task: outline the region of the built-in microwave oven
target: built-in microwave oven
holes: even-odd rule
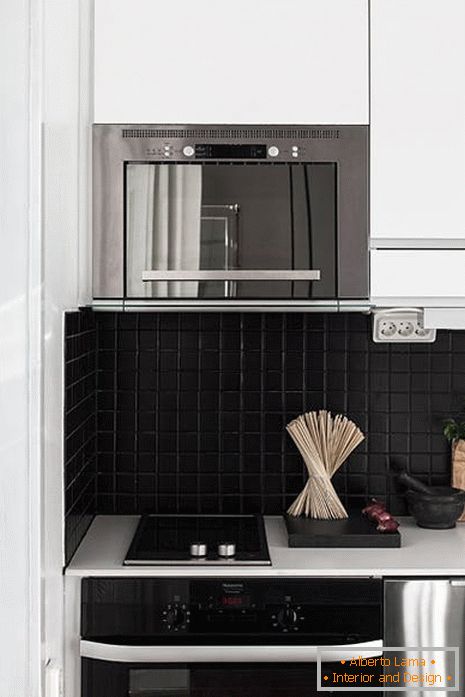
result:
[[[182,125],[121,125],[99,124],[93,126],[93,295],[95,305],[119,303],[126,308],[148,305],[164,309],[198,308],[255,309],[337,307],[345,303],[363,303],[368,297],[368,125],[255,126]]]

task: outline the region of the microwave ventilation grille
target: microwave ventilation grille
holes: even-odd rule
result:
[[[254,139],[262,138],[267,139],[307,139],[339,139],[341,130],[332,128],[217,128],[213,129],[207,128],[165,129],[122,128],[122,138],[161,138],[165,139],[180,138],[234,139],[241,139],[245,138]]]

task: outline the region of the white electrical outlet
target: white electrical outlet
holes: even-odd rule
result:
[[[422,310],[413,308],[393,308],[373,312],[373,341],[380,343],[395,343],[434,342],[436,338],[436,329],[426,329],[423,324],[423,314]]]

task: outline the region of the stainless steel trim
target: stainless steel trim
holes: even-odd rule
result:
[[[103,312],[107,311],[136,312],[159,312],[188,311],[216,312],[220,311],[225,312],[255,312],[260,309],[269,312],[333,312],[341,310],[345,312],[354,312],[369,313],[373,308],[370,302],[356,302],[331,300],[321,301],[302,301],[296,300],[290,305],[288,301],[272,300],[247,300],[241,301],[229,300],[226,304],[225,300],[192,301],[181,299],[164,301],[159,299],[152,299],[140,301],[126,300],[107,301],[100,299],[94,299],[90,305],[94,311]]]
[[[320,270],[229,270],[225,271],[221,270],[147,270],[142,272],[142,282],[170,281],[289,281],[294,280],[319,281],[321,274]]]
[[[206,662],[210,663],[221,662],[242,662],[246,663],[255,662],[316,662],[318,656],[324,661],[350,660],[356,654],[365,658],[374,657],[382,655],[383,643],[381,639],[372,641],[352,644],[345,646],[325,647],[294,645],[237,646],[231,645],[217,646],[188,646],[181,645],[168,646],[164,645],[156,646],[117,645],[84,640],[80,641],[80,655],[85,658],[126,663],[187,663]]]
[[[229,300],[226,304],[224,300],[209,300],[171,299],[167,300],[154,298],[145,300],[126,300],[122,302],[125,309],[129,309],[133,308],[140,310],[149,305],[158,309],[171,309],[189,308],[195,310],[201,307],[210,307],[216,311],[220,310],[227,311],[230,306],[234,309],[241,308],[250,308],[255,310],[262,307],[271,308],[276,307],[281,311],[286,310],[293,311],[294,306],[298,312],[304,310],[319,312],[326,311],[337,310],[340,303],[336,300],[312,301],[314,300],[295,300],[291,306],[287,300],[272,300],[268,299],[252,300]],[[363,307],[361,304],[356,307]],[[100,302],[96,299],[95,303]],[[370,308],[369,303],[366,307]]]

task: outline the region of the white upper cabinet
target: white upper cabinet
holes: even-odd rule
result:
[[[368,0],[95,0],[95,121],[103,123],[215,123],[368,124]]]
[[[371,235],[380,238],[465,238],[465,0],[371,0]]]

